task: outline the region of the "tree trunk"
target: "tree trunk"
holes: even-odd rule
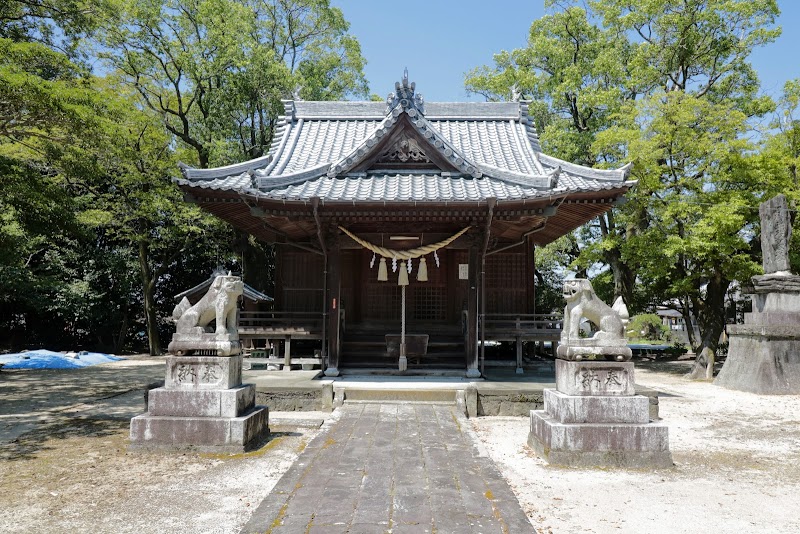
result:
[[[160,336],[158,325],[157,312],[154,299],[155,289],[155,279],[152,274],[149,263],[149,247],[147,241],[139,241],[139,252],[138,256],[143,289],[144,305],[149,352],[150,356],[161,355]]]
[[[681,312],[686,330],[687,337],[689,348],[699,354],[699,345],[695,339],[694,328],[694,324],[692,319],[692,315],[688,297],[686,299],[681,301]]]
[[[116,355],[123,350],[124,346],[125,340],[127,336],[128,324],[128,319],[127,302],[126,307],[122,319],[120,323],[120,328],[117,336],[113,340],[113,351]]]
[[[691,371],[687,375],[688,378],[692,380],[707,380],[709,381],[713,379],[713,371],[715,360],[715,351],[708,346],[705,346],[698,352]]]
[[[606,254],[606,259],[612,271],[614,283],[614,295],[615,299],[621,296],[628,307],[634,308],[633,294],[635,282],[635,275],[628,265],[623,262],[619,248],[615,249]]]
[[[718,346],[720,337],[725,327],[725,299],[730,283],[718,270],[706,286],[706,298],[702,301],[698,298],[694,299],[695,315],[698,319],[698,324],[700,331],[700,341],[695,362],[687,377],[694,380],[713,380],[713,371],[716,351]]]
[[[614,298],[622,297],[629,309],[635,310],[633,299],[635,280],[635,272],[623,261],[620,245],[605,251],[603,255],[605,262],[609,265],[612,272],[614,284]],[[606,239],[613,235],[619,234],[615,221],[613,209],[602,216],[598,217],[599,224],[603,238]]]

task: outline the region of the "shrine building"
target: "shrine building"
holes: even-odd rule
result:
[[[534,248],[549,243],[610,209],[635,182],[628,180],[628,166],[615,170],[599,170],[564,161],[543,153],[526,102],[446,103],[425,102],[405,76],[385,102],[352,102],[287,101],[268,154],[244,163],[210,169],[182,168],[183,178],[176,181],[191,202],[259,239],[276,245],[275,312],[242,314],[240,331],[251,337],[284,341],[287,353],[292,339],[319,339],[324,374],[335,377],[343,369],[460,369],[470,378],[482,375],[486,340],[517,341],[517,358],[504,363],[521,369],[521,340],[558,340],[559,318],[535,314]],[[403,333],[403,355],[397,352],[397,337]]]

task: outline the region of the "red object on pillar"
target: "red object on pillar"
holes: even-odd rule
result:
[[[336,298],[333,298],[332,305],[332,309],[336,310],[337,306]]]

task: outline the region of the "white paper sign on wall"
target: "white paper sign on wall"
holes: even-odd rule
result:
[[[462,280],[468,280],[469,278],[469,268],[468,270],[469,265],[467,264],[459,264],[458,275],[459,279]]]

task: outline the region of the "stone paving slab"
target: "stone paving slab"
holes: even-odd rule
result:
[[[466,419],[451,405],[414,404],[344,403],[337,419],[311,442],[256,510],[241,532],[278,534],[299,532],[340,534],[381,533],[531,533],[535,532],[513,493],[492,461],[480,452]]]

